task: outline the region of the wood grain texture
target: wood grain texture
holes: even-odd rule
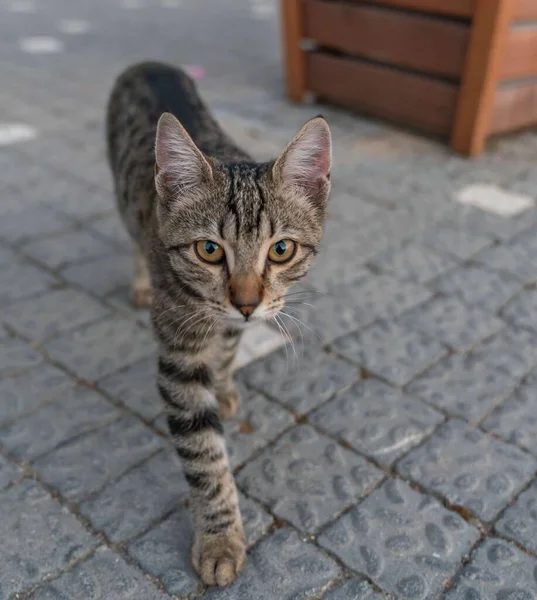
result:
[[[493,109],[490,122],[490,132],[496,134],[508,132],[537,124],[537,82],[519,86],[511,85],[499,88],[495,93]]]
[[[357,60],[344,58],[319,52],[308,54],[308,88],[313,91],[322,99],[375,116],[382,117],[429,132],[440,134],[449,134],[456,103],[457,85],[427,77],[403,72],[398,70],[374,65]]]
[[[533,20],[537,20],[537,0],[515,0],[513,11],[513,19],[516,21]]]
[[[328,2],[321,0],[309,0],[304,5],[305,35],[321,45],[350,54],[426,73],[456,78],[460,77],[463,69],[470,29],[469,25],[439,18],[434,18],[377,7],[350,4],[346,2]]]
[[[424,12],[434,14],[439,14],[451,16],[471,18],[475,10],[476,0],[356,0],[368,2],[373,4]]]
[[[509,30],[502,59],[502,65],[500,71],[500,80],[528,77],[537,75],[537,24],[534,26],[512,26]]]
[[[303,5],[303,0],[280,0],[280,7],[282,27],[283,47],[283,55],[286,83],[287,96],[292,100],[299,102],[303,100],[306,89],[306,66],[305,53],[301,47],[301,43],[304,36],[303,31],[304,24]]]
[[[502,63],[502,59],[513,8],[513,0],[478,0],[473,22],[466,63],[459,95],[455,120],[451,140],[452,148],[462,154],[474,156],[482,152],[488,132],[495,91]]]

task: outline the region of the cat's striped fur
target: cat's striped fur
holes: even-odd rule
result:
[[[109,159],[115,182],[118,207],[137,249],[136,276],[133,287],[134,299],[139,305],[151,301],[154,330],[159,343],[158,388],[167,409],[170,432],[190,487],[195,521],[195,537],[192,556],[193,564],[205,583],[224,585],[233,579],[244,563],[244,537],[234,481],[229,466],[220,418],[234,414],[240,399],[231,379],[231,365],[244,327],[257,320],[271,318],[283,307],[287,288],[305,275],[321,241],[329,190],[330,134],[325,121],[320,117],[308,122],[275,162],[255,163],[224,134],[199,98],[193,82],[183,71],[158,63],[144,63],[129,68],[117,80],[109,102],[107,128]],[[198,242],[202,250],[226,252],[222,263],[210,264],[200,257]],[[295,254],[284,265],[268,259],[276,252],[295,247]]]

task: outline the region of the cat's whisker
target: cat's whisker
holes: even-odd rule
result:
[[[286,354],[286,375],[288,372],[289,362],[289,358],[287,346],[287,341],[284,335],[283,329],[277,319],[277,315],[276,315],[272,317],[272,318],[278,327],[284,346],[284,347]]]
[[[294,305],[302,305],[307,306],[313,308],[318,308],[314,305],[306,302],[298,301],[291,301],[289,302],[285,302],[285,306]]]
[[[317,294],[322,296],[326,296],[326,294],[322,292],[315,290],[302,290],[300,291],[292,292],[283,296],[282,297],[282,298],[286,298],[300,294]]]
[[[298,363],[298,358],[294,344],[294,342],[285,324],[281,318],[277,314],[276,316],[277,321],[281,324],[284,333],[287,338],[288,339],[294,354],[296,362],[297,365]]]
[[[307,329],[312,333],[322,342],[322,340],[321,336],[302,321],[302,320],[287,313],[282,310],[282,311],[279,312],[283,315],[285,315],[294,320],[299,324],[303,326]]]
[[[304,342],[304,336],[300,327],[297,325],[295,320],[292,320],[292,324],[293,322],[297,327],[299,333],[301,337],[301,345],[302,349],[301,356],[305,355],[304,354],[304,347],[305,349]],[[287,317],[291,319],[293,319],[290,315],[280,310],[280,314]]]

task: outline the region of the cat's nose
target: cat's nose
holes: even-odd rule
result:
[[[230,303],[247,319],[250,317],[256,308],[261,303],[262,297],[262,281],[260,277],[253,275],[234,275],[230,281]]]
[[[233,303],[233,306],[238,309],[245,318],[248,319],[254,311],[259,304],[259,301],[258,301],[251,304],[247,304]]]

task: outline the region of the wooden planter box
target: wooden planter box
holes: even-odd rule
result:
[[[481,154],[488,136],[537,125],[537,0],[281,0],[284,37],[284,50],[288,97],[295,101],[302,101],[307,93],[313,93],[318,98],[449,138],[453,149],[465,155]]]

